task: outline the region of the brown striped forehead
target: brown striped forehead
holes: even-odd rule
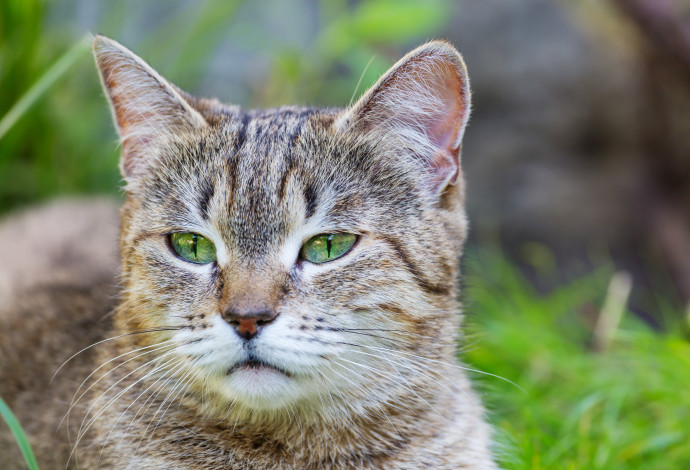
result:
[[[232,154],[228,155],[227,172],[226,205],[220,205],[216,217],[221,218],[230,243],[234,242],[245,254],[262,253],[269,249],[268,239],[277,241],[288,230],[291,213],[289,204],[297,204],[301,201],[288,200],[286,192],[287,180],[293,177],[294,168],[303,166],[310,157],[297,145],[305,129],[312,129],[309,121],[317,112],[314,108],[291,108],[244,113],[237,117],[229,130],[233,143]],[[307,180],[294,183],[309,186]]]
[[[215,226],[231,249],[238,249],[242,258],[255,259],[268,254],[277,247],[297,224],[314,216],[318,208],[327,205],[329,215],[334,223],[350,227],[370,219],[380,223],[397,217],[389,208],[405,209],[415,202],[413,184],[405,184],[405,178],[396,173],[394,184],[386,180],[387,174],[379,164],[373,165],[371,151],[350,146],[335,134],[331,125],[335,111],[310,108],[288,107],[270,110],[228,113],[209,135],[197,136],[195,141],[174,150],[178,163],[157,174],[165,177],[150,187],[151,194],[165,194],[162,214],[182,222],[201,219]],[[383,207],[389,207],[384,213],[376,213]]]

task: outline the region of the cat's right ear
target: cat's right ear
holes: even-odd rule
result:
[[[174,87],[140,58],[117,42],[98,34],[93,41],[93,51],[103,87],[106,92],[123,148],[120,166],[123,176],[129,185],[146,172],[158,149],[162,148],[173,135],[197,130],[208,125],[204,119],[180,94]]]

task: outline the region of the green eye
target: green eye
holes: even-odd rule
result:
[[[186,233],[174,233],[169,236],[171,246],[178,255],[185,260],[197,264],[205,264],[210,263],[216,260],[216,250],[213,243],[203,236],[192,233]]]
[[[313,263],[319,264],[334,260],[344,255],[354,244],[357,239],[357,235],[345,233],[337,233],[335,234],[320,234],[313,237],[304,244],[301,250],[301,254],[302,258]]]

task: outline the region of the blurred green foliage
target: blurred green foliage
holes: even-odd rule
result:
[[[244,76],[249,94],[231,98],[240,104],[262,107],[293,103],[343,105],[352,99],[356,83],[362,73],[360,93],[378,77],[405,48],[432,37],[443,28],[451,7],[450,0],[415,1],[411,0],[324,1],[314,4],[317,29],[307,48],[281,41],[280,32],[248,27],[238,17],[239,12],[252,3],[239,0],[206,0],[197,2],[153,2],[154,14],[127,2],[103,3],[93,32],[101,32],[123,42],[145,58],[167,78],[189,91],[204,93],[197,88],[219,46],[238,37],[243,39],[243,50],[263,56],[270,66],[264,77]],[[85,48],[72,62],[72,67],[58,75],[53,65],[86,34],[51,12],[55,5],[43,0],[3,0],[0,4],[0,122],[13,124],[0,138],[0,214],[19,206],[63,194],[116,193],[120,178],[117,169],[117,140],[92,62]],[[21,110],[16,121],[5,118],[21,99],[25,105],[28,96],[31,106]],[[122,32],[134,27],[143,32],[132,41]],[[131,16],[131,11],[141,12],[142,18]]]
[[[103,118],[103,103],[88,60],[88,54],[83,54],[82,58],[31,107],[25,111],[8,131],[0,139],[0,211],[4,212],[15,206],[47,198],[56,194],[109,191],[118,184],[118,175],[112,170],[116,167],[117,155],[110,128]],[[46,5],[40,0],[9,0],[0,3],[0,120],[35,83],[39,81],[61,54],[79,40],[56,31],[46,31],[43,26]]]
[[[464,294],[469,321],[464,359],[474,368],[504,377],[521,387],[492,377],[473,374],[496,431],[503,468],[518,470],[585,469],[619,470],[630,469],[690,469],[690,396],[687,392],[687,371],[690,367],[689,319],[675,311],[660,312],[665,320],[664,332],[655,331],[630,312],[626,313],[607,350],[596,353],[592,347],[593,322],[604,302],[608,282],[614,272],[612,267],[604,268],[545,295],[538,294],[527,280],[494,251],[473,251],[468,255],[467,284]]]

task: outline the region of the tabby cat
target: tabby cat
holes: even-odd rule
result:
[[[121,169],[127,198],[120,212],[120,259],[113,252],[117,222],[110,202],[64,202],[7,220],[0,229],[2,241],[13,240],[12,249],[0,251],[0,393],[17,413],[44,468],[213,469],[494,469],[483,410],[455,356],[459,330],[458,261],[467,232],[459,154],[470,107],[469,83],[462,58],[448,42],[432,41],[407,54],[352,106],[346,109],[287,107],[254,111],[190,96],[165,80],[137,56],[109,38],[94,37],[94,55],[122,143]],[[20,468],[20,457],[11,436],[2,429],[0,443],[5,468]]]

